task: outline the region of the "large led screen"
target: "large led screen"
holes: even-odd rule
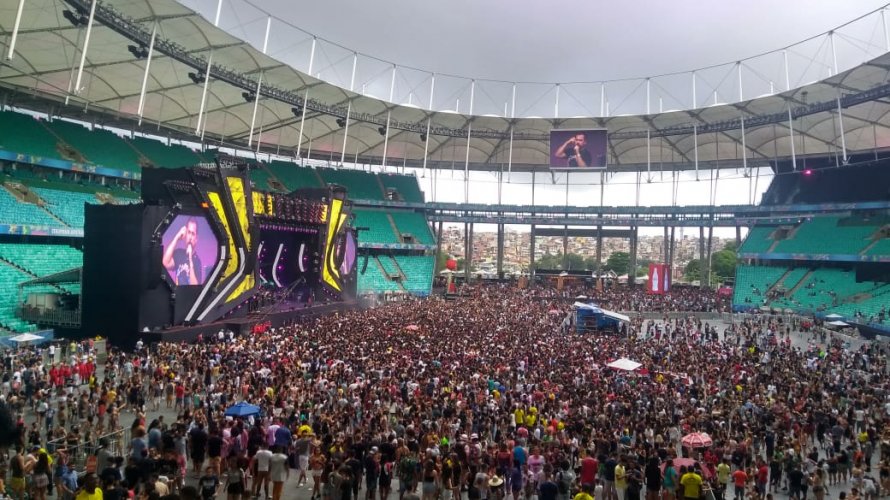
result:
[[[217,262],[219,249],[217,239],[205,216],[183,215],[177,215],[162,235],[163,254],[162,263],[172,283],[178,286],[203,285]]]
[[[558,169],[601,169],[606,167],[607,161],[607,131],[603,129],[581,130],[550,130],[550,167]]]

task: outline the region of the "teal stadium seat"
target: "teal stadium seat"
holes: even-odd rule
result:
[[[47,203],[46,208],[62,220],[68,226],[80,228],[84,227],[84,203],[100,204],[94,193],[68,191],[34,187],[31,189]]]
[[[134,137],[128,141],[152,166],[160,168],[175,168],[192,166],[203,161],[199,155],[187,147],[176,144],[167,145],[159,141],[148,138],[140,137]]]
[[[435,239],[424,215],[417,212],[392,210],[390,213],[397,228],[403,234],[407,233],[412,235],[417,243],[428,245],[435,245]]]
[[[377,177],[371,173],[359,170],[346,169],[318,168],[317,171],[324,181],[329,184],[337,184],[346,188],[350,199],[374,200],[383,200],[384,198]]]
[[[296,164],[282,161],[273,161],[265,165],[269,171],[290,191],[302,188],[316,188],[323,187],[319,181],[313,169],[306,167],[302,167]]]
[[[766,253],[774,241],[770,236],[775,229],[775,227],[769,226],[754,226],[749,232],[745,240],[742,244],[739,250],[739,253]]]
[[[358,232],[358,239],[359,243],[372,243],[387,244],[400,243],[399,239],[393,229],[386,212],[377,210],[359,209],[353,209],[355,219],[353,223],[353,227],[367,227],[369,230]]]
[[[403,200],[407,202],[421,203],[425,202],[423,193],[420,189],[417,178],[414,176],[386,173],[380,173],[378,175],[385,189],[393,189],[397,191]]]
[[[18,201],[11,193],[4,188],[0,187],[0,223],[7,224],[32,225],[55,226],[61,226],[58,221],[45,211],[39,207],[33,204]]]
[[[25,114],[13,112],[0,112],[0,149],[14,152],[50,158],[62,158],[57,148],[58,139],[42,124],[46,122]]]
[[[403,282],[404,288],[413,293],[425,295],[430,294],[435,265],[435,257],[424,255],[412,255],[408,256],[398,255],[394,258],[407,278]]]
[[[90,130],[80,124],[68,122],[61,120],[55,120],[48,123],[48,127],[68,144],[84,156],[85,160],[95,164],[110,168],[114,168],[130,172],[139,172],[141,168],[139,154],[126,140],[110,131],[99,129]]]
[[[871,241],[870,237],[878,228],[873,224],[866,224],[854,219],[843,220],[840,216],[820,216],[804,222],[800,225],[789,239],[780,241],[773,250],[774,253],[834,254],[857,254],[865,248]]]

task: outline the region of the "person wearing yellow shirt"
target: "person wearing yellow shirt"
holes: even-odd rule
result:
[[[683,487],[684,497],[687,500],[699,500],[701,496],[702,486],[703,481],[701,476],[693,469],[691,469],[680,478],[680,483]]]
[[[723,459],[716,467],[716,472],[718,483],[716,494],[717,498],[725,498],[724,496],[730,479],[731,469],[727,459]]]
[[[592,494],[593,484],[583,484],[581,491],[574,496],[572,500],[595,500]]]
[[[516,423],[517,426],[521,426],[524,425],[525,419],[525,413],[523,409],[524,408],[518,407],[514,412],[515,419]]]
[[[624,500],[628,484],[625,465],[626,461],[623,457],[614,468],[615,480],[615,488],[617,492],[618,500]]]
[[[103,492],[98,486],[98,480],[96,474],[92,473],[88,473],[85,477],[83,487],[79,489],[75,497],[75,500],[103,500]]]

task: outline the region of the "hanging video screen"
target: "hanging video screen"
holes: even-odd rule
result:
[[[355,265],[357,254],[357,247],[355,237],[352,231],[347,231],[338,239],[336,251],[337,255],[343,257],[340,266],[340,273],[345,276],[350,274],[353,270]]]
[[[206,217],[180,214],[176,216],[171,224],[167,227],[162,236],[163,251],[162,256],[162,263],[172,283],[177,286],[203,285],[217,262],[219,249],[217,239],[210,227]]]
[[[607,165],[607,129],[556,129],[550,131],[550,166],[554,169],[604,169]]]

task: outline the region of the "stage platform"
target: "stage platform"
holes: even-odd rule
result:
[[[231,330],[237,335],[251,334],[257,329],[262,329],[283,326],[295,323],[305,319],[360,308],[361,301],[355,300],[341,302],[308,306],[297,306],[287,303],[272,311],[260,311],[240,317],[225,319],[210,323],[190,326],[182,326],[151,332],[139,332],[137,336],[147,343],[156,342],[194,342],[201,336],[205,338],[217,335],[220,330]]]

